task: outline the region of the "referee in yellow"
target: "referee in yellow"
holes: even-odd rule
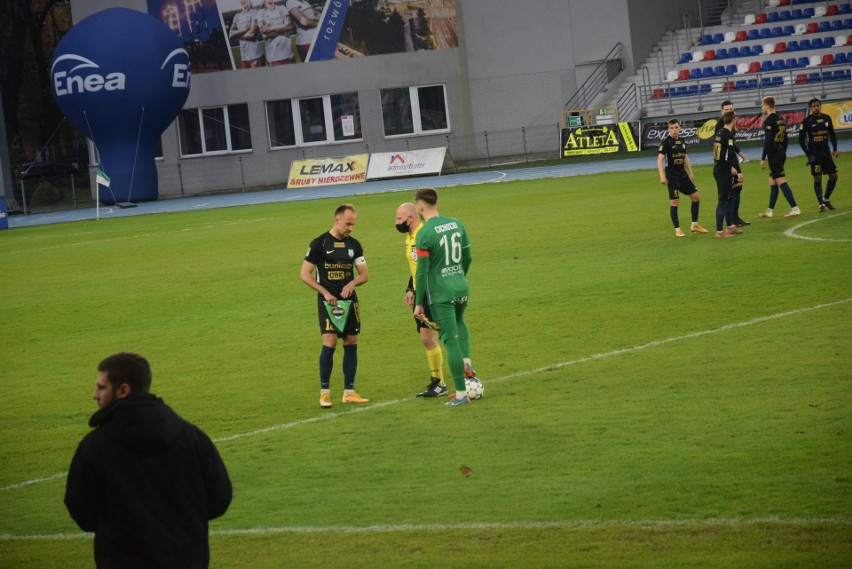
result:
[[[413,310],[415,302],[415,279],[417,267],[416,236],[422,225],[414,203],[404,203],[398,207],[396,214],[396,227],[399,232],[406,234],[405,245],[405,252],[410,271],[410,276],[404,300],[405,304]],[[415,320],[422,344],[426,350],[427,359],[431,374],[429,386],[416,396],[420,397],[439,397],[447,394],[448,390],[443,375],[443,356],[439,341],[438,333],[422,320],[414,318]],[[429,321],[433,320],[426,304],[424,308],[425,315]]]

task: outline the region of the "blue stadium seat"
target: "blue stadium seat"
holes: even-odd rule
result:
[[[794,58],[789,58],[785,60],[785,65],[787,69],[795,69],[799,66],[797,60]]]
[[[700,68],[695,68],[690,71],[690,79],[700,79],[702,75],[701,76],[701,72]]]
[[[783,10],[778,13],[778,17],[779,21],[786,21],[791,19],[791,14],[789,10]]]
[[[777,12],[769,12],[767,15],[767,22],[771,23],[779,21],[779,17]]]
[[[713,35],[713,43],[720,44],[724,41],[724,34],[720,33],[717,33]]]
[[[746,83],[746,88],[749,89],[754,89],[758,87],[758,80],[756,79],[748,79]]]
[[[771,30],[768,28],[761,28],[759,32],[759,38],[762,39],[766,39],[771,38]]]
[[[768,60],[766,60],[761,63],[761,71],[764,72],[772,71],[773,69],[773,65],[772,61]]]
[[[844,4],[839,5],[839,14],[848,14],[852,13],[852,4],[848,3]]]
[[[709,66],[702,68],[702,75],[701,73],[702,78],[711,78],[715,76],[715,73],[713,67]]]
[[[830,32],[831,30],[831,25],[829,21],[824,20],[820,22],[819,27],[819,32]]]
[[[729,57],[729,52],[727,48],[721,48],[717,50],[716,51],[715,59],[725,59]]]
[[[795,30],[794,26],[789,25],[785,26],[782,30],[782,35],[787,36],[791,36],[794,34]]]
[[[683,86],[680,86],[675,89],[674,96],[685,96],[687,93],[687,88]]]
[[[687,96],[697,95],[699,90],[697,85],[692,85],[687,88]]]
[[[679,59],[678,64],[683,64],[688,63],[692,61],[692,53],[690,52],[686,52],[681,55],[680,61]]]
[[[778,59],[772,62],[772,69],[775,71],[785,70],[786,69],[786,65],[784,60],[782,59]]]
[[[843,22],[840,20],[834,20],[830,23],[831,31],[839,31],[844,29]]]
[[[822,38],[814,38],[811,42],[811,48],[814,49],[824,49],[825,46]]]
[[[787,42],[787,52],[791,52],[799,50],[799,42],[796,40],[791,40]]]
[[[843,21],[844,29],[852,29],[852,18],[848,19],[844,19]]]
[[[781,27],[773,27],[771,30],[771,37],[779,37],[783,35],[783,32]]]
[[[807,66],[809,62],[809,58],[807,57],[802,57],[798,59],[797,63],[797,67],[802,68]]]
[[[811,40],[809,39],[804,39],[799,42],[799,50],[808,50],[812,49]]]
[[[801,9],[793,9],[791,12],[791,19],[798,20],[796,19],[801,19],[804,17],[803,14],[803,10]]]
[[[760,39],[760,34],[758,30],[753,28],[748,31],[748,34],[747,38],[749,41],[756,40]]]
[[[704,84],[700,86],[699,90],[701,94],[707,94],[711,92],[712,88],[713,87],[709,84]]]
[[[753,56],[757,56],[762,54],[763,52],[763,46],[759,44],[752,46],[750,55]],[[748,57],[743,53],[741,51],[741,56],[746,57]]]
[[[815,11],[814,8],[810,7],[808,8],[804,8],[803,11],[803,17],[806,18],[811,18],[815,15]]]
[[[724,74],[727,75],[734,75],[737,71],[737,66],[733,64],[730,64],[725,67]]]
[[[818,73],[810,73],[808,76],[808,82],[811,83],[820,82],[820,74]]]
[[[700,44],[705,45],[712,44],[713,42],[712,36],[709,34],[705,34],[701,39]]]
[[[728,58],[737,58],[741,56],[739,47],[732,47],[728,49]]]
[[[838,53],[835,57],[834,63],[837,64],[844,64],[848,63],[847,55],[846,54],[841,52],[842,53]]]
[[[828,48],[829,47],[833,47],[835,44],[835,38],[833,37],[827,37],[823,39],[823,43],[824,47]]]
[[[720,65],[721,66],[716,66],[713,70],[713,76],[720,77],[722,77],[728,74],[725,67]]]

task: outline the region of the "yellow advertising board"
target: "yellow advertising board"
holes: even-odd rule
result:
[[[288,181],[288,188],[312,187],[361,182],[366,181],[367,168],[369,159],[368,153],[349,156],[303,160],[296,160],[292,162]]]
[[[838,103],[822,103],[822,112],[830,116],[832,120],[835,130],[845,130],[852,129],[852,101],[846,101]]]
[[[638,151],[637,139],[629,123],[619,123],[612,125],[596,125],[562,129],[561,144],[563,157]]]

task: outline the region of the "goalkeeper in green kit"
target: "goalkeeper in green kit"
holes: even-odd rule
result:
[[[466,275],[471,263],[470,240],[462,223],[457,219],[440,215],[437,209],[438,194],[434,188],[422,188],[416,192],[415,203],[424,223],[416,238],[417,267],[415,288],[416,294],[414,314],[417,318],[423,317],[424,303],[428,302],[434,322],[438,327],[439,336],[445,347],[449,366],[456,390],[446,405],[451,406],[470,404],[470,399],[467,394],[465,379],[475,377],[475,372],[471,366],[468,329],[464,321],[469,291]]]

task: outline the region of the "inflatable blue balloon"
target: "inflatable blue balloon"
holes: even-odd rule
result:
[[[111,8],[88,16],[72,27],[56,48],[51,68],[51,78],[53,94],[65,116],[93,141],[99,153],[101,170],[107,174],[108,186],[99,185],[99,200],[103,203],[150,201],[158,199],[158,181],[154,155],[157,139],[179,113],[188,96],[190,87],[190,66],[189,55],[176,35],[160,21],[145,13],[125,8]]]

